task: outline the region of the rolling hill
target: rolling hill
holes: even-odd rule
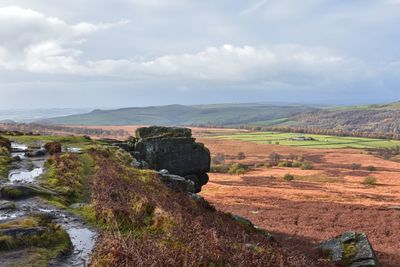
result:
[[[52,118],[40,121],[40,123],[70,125],[162,125],[169,126],[174,125],[232,127],[245,127],[257,130],[268,130],[336,135],[387,138],[400,139],[400,102],[359,106],[323,107],[300,105],[280,105],[253,103],[249,104],[231,104],[197,105],[192,106],[176,105],[126,108],[114,110],[95,110],[89,113]]]
[[[176,105],[145,107],[126,108],[115,110],[95,110],[89,113],[84,114],[59,117],[43,120],[41,122],[53,124],[76,125],[125,125],[132,124],[163,125],[167,126],[172,125],[206,125],[233,126],[254,124],[259,125],[272,125],[286,121],[288,118],[301,113],[314,111],[318,109],[312,106],[292,105],[243,104],[219,104],[217,105],[200,105],[192,106]]]
[[[271,128],[275,130],[324,134],[339,135],[347,135],[365,137],[376,137],[396,139],[400,139],[400,102],[397,102],[389,104],[360,106],[340,107],[336,108],[315,110],[310,112],[306,112],[292,116],[284,123],[275,125]]]

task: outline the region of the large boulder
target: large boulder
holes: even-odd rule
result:
[[[347,232],[335,238],[326,241],[321,244],[320,247],[329,257],[335,265],[339,266],[358,267],[376,267],[380,266],[379,262],[371,245],[365,233]]]
[[[138,158],[138,159],[146,161],[152,169],[158,170],[167,169],[170,173],[183,176],[206,173],[210,171],[210,162],[211,162],[209,150],[201,143],[196,143],[194,138],[192,138],[190,129],[180,128],[171,128],[161,127],[161,131],[154,127],[150,127],[151,130],[145,130],[148,128],[141,128],[137,130],[136,136],[139,137],[145,136],[145,138],[139,138],[135,145],[135,154]],[[167,129],[171,129],[171,133],[167,133]]]
[[[137,139],[157,138],[174,137],[184,137],[191,138],[192,134],[191,129],[188,128],[172,127],[152,126],[150,127],[144,127],[137,129],[135,134]]]
[[[209,172],[211,159],[210,152],[203,144],[195,142],[190,129],[185,128],[167,127],[154,127],[146,127],[137,129],[134,147],[133,155],[142,166],[145,161],[149,168],[159,171],[164,169],[168,170],[170,174],[181,176],[195,184],[195,192],[200,192],[202,186],[208,182],[208,177],[207,172]],[[133,139],[130,139],[131,144]]]

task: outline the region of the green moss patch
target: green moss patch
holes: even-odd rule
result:
[[[66,205],[78,202],[88,202],[89,197],[89,184],[91,175],[94,171],[94,162],[90,155],[86,153],[79,154],[63,153],[64,154],[51,156],[45,164],[47,171],[43,177],[41,183],[44,187],[49,188],[61,194],[59,197],[54,198],[54,200]]]
[[[12,260],[8,260],[9,264],[8,266],[48,266],[49,261],[67,253],[71,250],[72,246],[68,233],[58,225],[53,223],[50,218],[42,214],[37,214],[0,224],[0,255],[9,255],[14,251],[23,250],[25,257]]]

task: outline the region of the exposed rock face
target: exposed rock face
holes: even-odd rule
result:
[[[0,197],[5,199],[9,199],[16,200],[23,199],[31,197],[40,196],[47,196],[56,195],[55,193],[49,190],[35,185],[27,184],[9,184],[2,186],[0,189]]]
[[[333,263],[337,264],[338,266],[361,267],[376,267],[380,266],[379,262],[365,233],[346,232],[340,236],[330,240],[323,242],[320,246],[321,249],[329,255]]]
[[[50,142],[46,144],[45,144],[44,148],[48,151],[50,155],[53,155],[58,154],[62,152],[62,145],[58,142]]]
[[[209,150],[203,144],[195,142],[190,129],[184,128],[158,127],[149,127],[139,128],[136,132],[136,139],[131,138],[127,144],[134,144],[134,148],[133,155],[142,166],[146,166],[152,169],[159,171],[165,169],[171,174],[180,176],[189,181],[194,182],[194,192],[200,192],[202,186],[206,184],[209,178],[207,174],[210,170],[210,164],[211,160]]]

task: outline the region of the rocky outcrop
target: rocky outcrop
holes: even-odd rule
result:
[[[28,184],[9,184],[2,186],[0,189],[0,198],[15,200],[23,199],[38,196],[52,196],[56,195],[56,193],[45,188],[34,185]]]
[[[335,265],[339,266],[360,267],[376,267],[380,266],[379,262],[371,245],[365,233],[347,232],[342,235],[324,242],[320,246],[321,250],[325,252]]]
[[[58,142],[50,142],[46,144],[45,145],[44,147],[49,154],[52,155],[58,154],[62,152],[62,145]]]
[[[161,175],[163,181],[170,186],[176,185],[178,191],[186,186],[188,192],[200,192],[203,185],[207,183],[209,179],[207,174],[210,170],[210,164],[211,160],[209,151],[203,144],[195,142],[190,129],[186,128],[152,126],[154,127],[145,127],[137,129],[135,138],[130,138],[126,143],[113,143],[116,145],[130,152],[134,156],[135,160],[132,165],[136,167],[148,168],[156,170],[168,170],[167,174]],[[194,183],[194,189],[192,190],[190,184]]]

